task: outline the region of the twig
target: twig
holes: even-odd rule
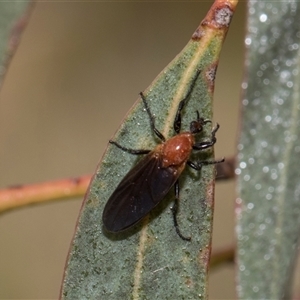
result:
[[[0,190],[0,213],[14,208],[18,208],[26,205],[33,204],[42,203],[50,201],[72,198],[82,196],[84,195],[87,188],[91,179],[90,175],[80,177],[67,179],[55,181],[29,185],[23,185],[10,187],[6,189]]]
[[[217,173],[216,180],[220,181],[221,180],[226,180],[233,179],[235,176],[235,156],[233,156],[228,158],[226,157],[224,162],[216,165],[216,169]]]
[[[234,262],[235,251],[235,247],[233,245],[225,248],[214,251],[213,251],[210,262],[210,268],[214,268],[218,267],[223,264],[227,263],[231,263]]]
[[[0,190],[0,213],[1,213],[14,208],[19,208],[25,205],[43,203],[45,202],[84,196],[92,176],[88,175],[81,177],[66,179],[55,181],[46,182],[38,184],[13,186],[2,190]],[[234,178],[234,165],[235,157],[227,158],[224,163],[216,165],[217,173],[217,180],[226,180]]]

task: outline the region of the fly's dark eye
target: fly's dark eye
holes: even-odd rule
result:
[[[192,121],[190,124],[190,132],[194,134],[201,132],[203,129],[203,128],[202,124],[198,121]]]

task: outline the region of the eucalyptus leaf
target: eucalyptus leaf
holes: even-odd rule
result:
[[[241,299],[291,299],[290,290],[300,234],[300,175],[299,168],[300,146],[300,96],[299,92],[300,76],[299,50],[300,42],[300,4],[296,1],[250,1],[248,9],[248,32],[245,40],[247,48],[246,64],[247,70],[243,85],[244,91],[242,102],[243,119],[242,126],[242,132],[238,146],[238,165],[237,170],[239,195],[237,200],[238,280],[238,294]]]
[[[24,13],[27,11],[30,1],[1,1],[0,4],[0,65],[2,69],[1,74],[3,77],[5,68],[8,62],[8,58],[11,57],[16,48],[23,28],[26,22],[26,18]]]
[[[207,298],[207,275],[210,255],[214,200],[214,182],[215,170],[213,166],[204,166],[200,173],[187,168],[180,178],[180,210],[177,217],[182,234],[193,237],[191,242],[184,241],[175,233],[170,207],[175,194],[171,191],[163,202],[159,205],[139,224],[133,228],[119,234],[108,233],[103,228],[101,218],[104,205],[122,178],[135,164],[140,159],[110,144],[92,180],[86,195],[68,260],[61,294],[61,298],[68,299],[186,299]],[[158,76],[144,93],[148,101],[151,111],[155,116],[156,127],[168,138],[174,135],[173,122],[179,103],[185,96],[196,73],[201,71],[190,98],[183,112],[182,131],[188,131],[190,122],[196,119],[196,110],[205,119],[212,119],[212,98],[215,74],[218,62],[218,58],[235,6],[216,2],[205,19],[196,30],[188,44],[182,51]],[[140,99],[135,104],[113,139],[123,146],[135,149],[152,149],[159,142],[151,130],[148,116]],[[191,160],[213,160],[213,150],[206,150],[193,156]],[[207,124],[201,138],[204,142],[210,139],[211,126]]]

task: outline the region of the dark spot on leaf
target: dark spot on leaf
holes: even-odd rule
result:
[[[205,32],[201,26],[199,26],[193,34],[192,37],[193,40],[200,40],[203,35],[204,37]]]

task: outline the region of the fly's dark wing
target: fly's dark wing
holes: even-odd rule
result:
[[[107,230],[113,232],[119,232],[135,224],[151,211],[166,195],[177,179],[179,175],[175,167],[162,168],[162,159],[158,155],[154,155],[154,152],[150,152],[128,173],[120,183],[107,202],[103,212],[103,223]]]

